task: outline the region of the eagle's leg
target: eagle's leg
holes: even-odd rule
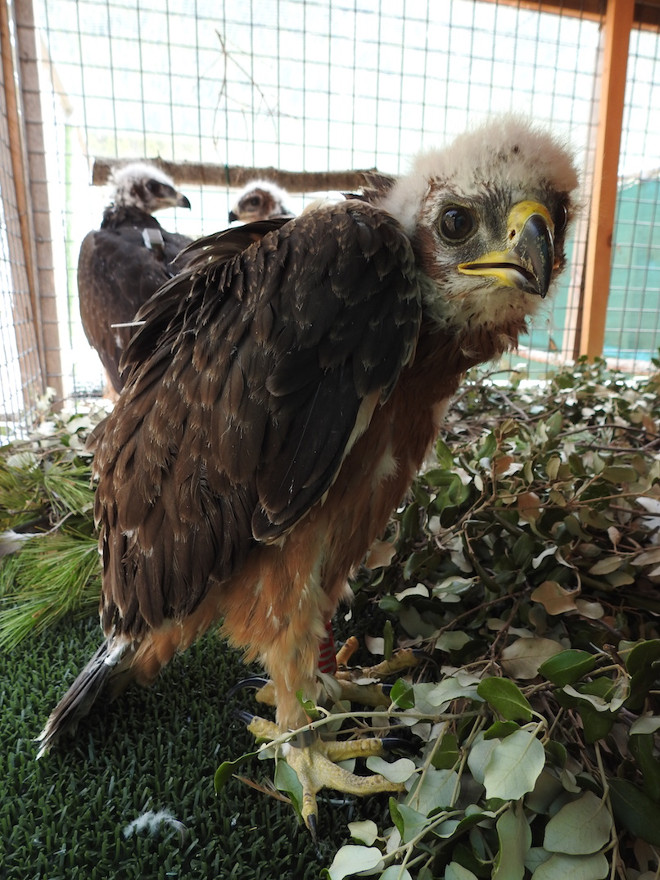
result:
[[[348,740],[322,739],[316,731],[308,727],[310,720],[306,715],[298,695],[322,704],[323,700],[316,674],[317,670],[329,676],[336,666],[331,624],[326,624],[326,637],[320,641],[301,637],[287,659],[283,650],[267,652],[261,657],[272,681],[258,692],[257,699],[277,705],[277,724],[258,717],[251,718],[248,729],[257,739],[271,741],[281,736],[284,731],[298,730],[298,734],[280,747],[279,755],[295,772],[302,787],[301,812],[306,825],[314,834],[317,814],[316,795],[323,787],[359,796],[404,790],[402,785],[390,781],[378,774],[359,776],[339,766],[337,762],[385,754],[385,742],[376,736]],[[378,705],[387,706],[390,702],[381,690]],[[331,701],[341,699],[343,695],[332,694]],[[364,686],[354,685],[359,693]]]
[[[320,644],[318,668],[320,672],[334,676],[338,684],[338,699],[376,708],[387,708],[390,703],[389,697],[381,682],[399,673],[416,667],[420,662],[419,656],[411,649],[403,649],[395,653],[390,659],[370,667],[349,667],[348,663],[360,645],[354,636],[350,636],[341,648],[336,652],[331,621],[326,626],[326,635]],[[257,691],[256,700],[266,705],[276,706],[275,689],[273,681],[269,681]]]
[[[301,815],[306,825],[314,834],[316,828],[318,811],[316,796],[324,787],[357,796],[365,796],[387,792],[403,791],[406,787],[401,783],[394,783],[379,774],[359,776],[339,766],[336,762],[357,758],[365,758],[376,755],[381,757],[386,751],[382,740],[376,737],[345,741],[330,740],[324,741],[312,731],[303,731],[296,739],[284,744],[281,749],[281,756],[295,772],[302,787]],[[281,734],[280,728],[274,723],[255,716],[248,725],[248,730],[259,740],[273,740]]]

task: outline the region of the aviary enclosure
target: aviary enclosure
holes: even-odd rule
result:
[[[7,552],[0,566],[3,754],[0,758],[0,877],[182,877],[348,877],[363,869],[384,880],[611,878],[650,880],[660,873],[660,764],[658,760],[659,556],[658,349],[660,345],[660,2],[656,0],[244,0],[0,0],[0,444],[8,444],[0,475],[0,549],[34,531],[69,542],[21,564],[23,553]],[[162,224],[193,237],[223,229],[238,190],[251,178],[268,177],[286,188],[296,213],[321,195],[356,190],[365,169],[400,175],[420,149],[437,146],[498,111],[532,116],[572,145],[581,177],[580,208],[559,290],[537,318],[517,351],[498,364],[492,381],[473,378],[456,400],[434,462],[392,522],[393,566],[358,572],[353,618],[341,624],[348,635],[359,621],[374,654],[388,654],[393,643],[423,647],[442,668],[400,681],[394,708],[421,741],[415,771],[423,781],[404,796],[365,805],[327,798],[322,841],[316,846],[295,826],[291,807],[233,780],[213,794],[213,776],[222,761],[244,757],[219,775],[264,776],[251,742],[202,673],[212,667],[216,678],[240,678],[240,660],[206,640],[183,659],[153,693],[131,695],[123,722],[108,711],[76,747],[77,762],[35,765],[32,742],[47,709],[99,637],[93,615],[99,588],[88,467],[80,438],[103,401],[105,374],[81,327],[75,278],[80,242],[101,221],[111,169],[131,159],[150,160],[170,173],[193,207],[163,213]],[[53,600],[32,594],[34,581],[55,578],[74,558],[82,590],[67,606],[84,620],[48,618]],[[515,768],[495,778],[495,747]],[[295,801],[294,785],[279,780],[279,797]],[[12,612],[33,607],[21,632]]]

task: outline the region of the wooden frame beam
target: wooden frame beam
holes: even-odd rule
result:
[[[584,292],[581,311],[581,331],[579,353],[591,359],[602,356],[603,350],[611,273],[612,244],[617,193],[618,172],[630,36],[633,23],[634,0],[609,0],[604,25],[604,44],[594,178],[593,182],[585,272]]]
[[[512,6],[536,12],[562,15],[566,15],[593,20],[600,20],[605,16],[608,0],[485,0],[496,4]],[[635,25],[644,28],[655,28],[660,26],[660,0],[640,0],[634,4],[633,21]]]
[[[118,159],[98,157],[94,161],[92,176],[92,184],[99,187],[107,184],[113,171],[131,162],[148,162],[160,168],[176,181],[177,186],[188,184],[235,188],[241,188],[254,179],[267,179],[293,192],[300,193],[334,191],[353,191],[364,183],[364,174],[374,173],[377,169],[306,172],[290,171],[269,167],[254,167],[219,165],[210,163],[176,162],[166,160],[159,157],[152,158]]]

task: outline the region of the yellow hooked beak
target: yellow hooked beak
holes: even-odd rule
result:
[[[490,252],[473,261],[459,264],[458,271],[467,275],[491,276],[497,279],[501,285],[515,288],[545,297],[548,291],[554,265],[554,223],[548,211],[542,204],[532,201],[521,201],[512,208],[507,219],[507,239],[510,247],[502,251]]]

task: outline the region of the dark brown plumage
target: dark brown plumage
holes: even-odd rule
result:
[[[173,262],[181,250],[191,242],[190,238],[164,229],[152,215],[155,211],[174,206],[190,208],[188,198],[176,190],[170,178],[154,166],[141,163],[133,163],[117,170],[112,178],[113,192],[112,203],[105,209],[100,229],[88,233],[81,245],[77,272],[80,314],[87,340],[97,351],[114,389],[119,393],[124,381],[120,371],[120,360],[136,327],[126,326],[134,321],[137,311],[180,267]]]
[[[41,736],[43,751],[87,711],[100,692],[131,680],[152,681],[163,664],[221,617],[229,640],[263,663],[275,684],[278,722],[285,729],[305,722],[296,691],[315,698],[319,639],[338,602],[347,594],[347,577],[382,532],[437,435],[445,410],[465,370],[512,347],[563,265],[565,225],[572,213],[576,177],[570,156],[553,138],[516,119],[503,119],[463,137],[446,149],[421,156],[408,176],[385,186],[374,203],[352,199],[306,212],[292,221],[274,220],[232,230],[199,241],[187,252],[190,265],[139,312],[144,323],[128,348],[129,380],[115,409],[99,431],[94,465],[98,483],[96,506],[104,570],[101,618],[107,640],[52,714]]]

